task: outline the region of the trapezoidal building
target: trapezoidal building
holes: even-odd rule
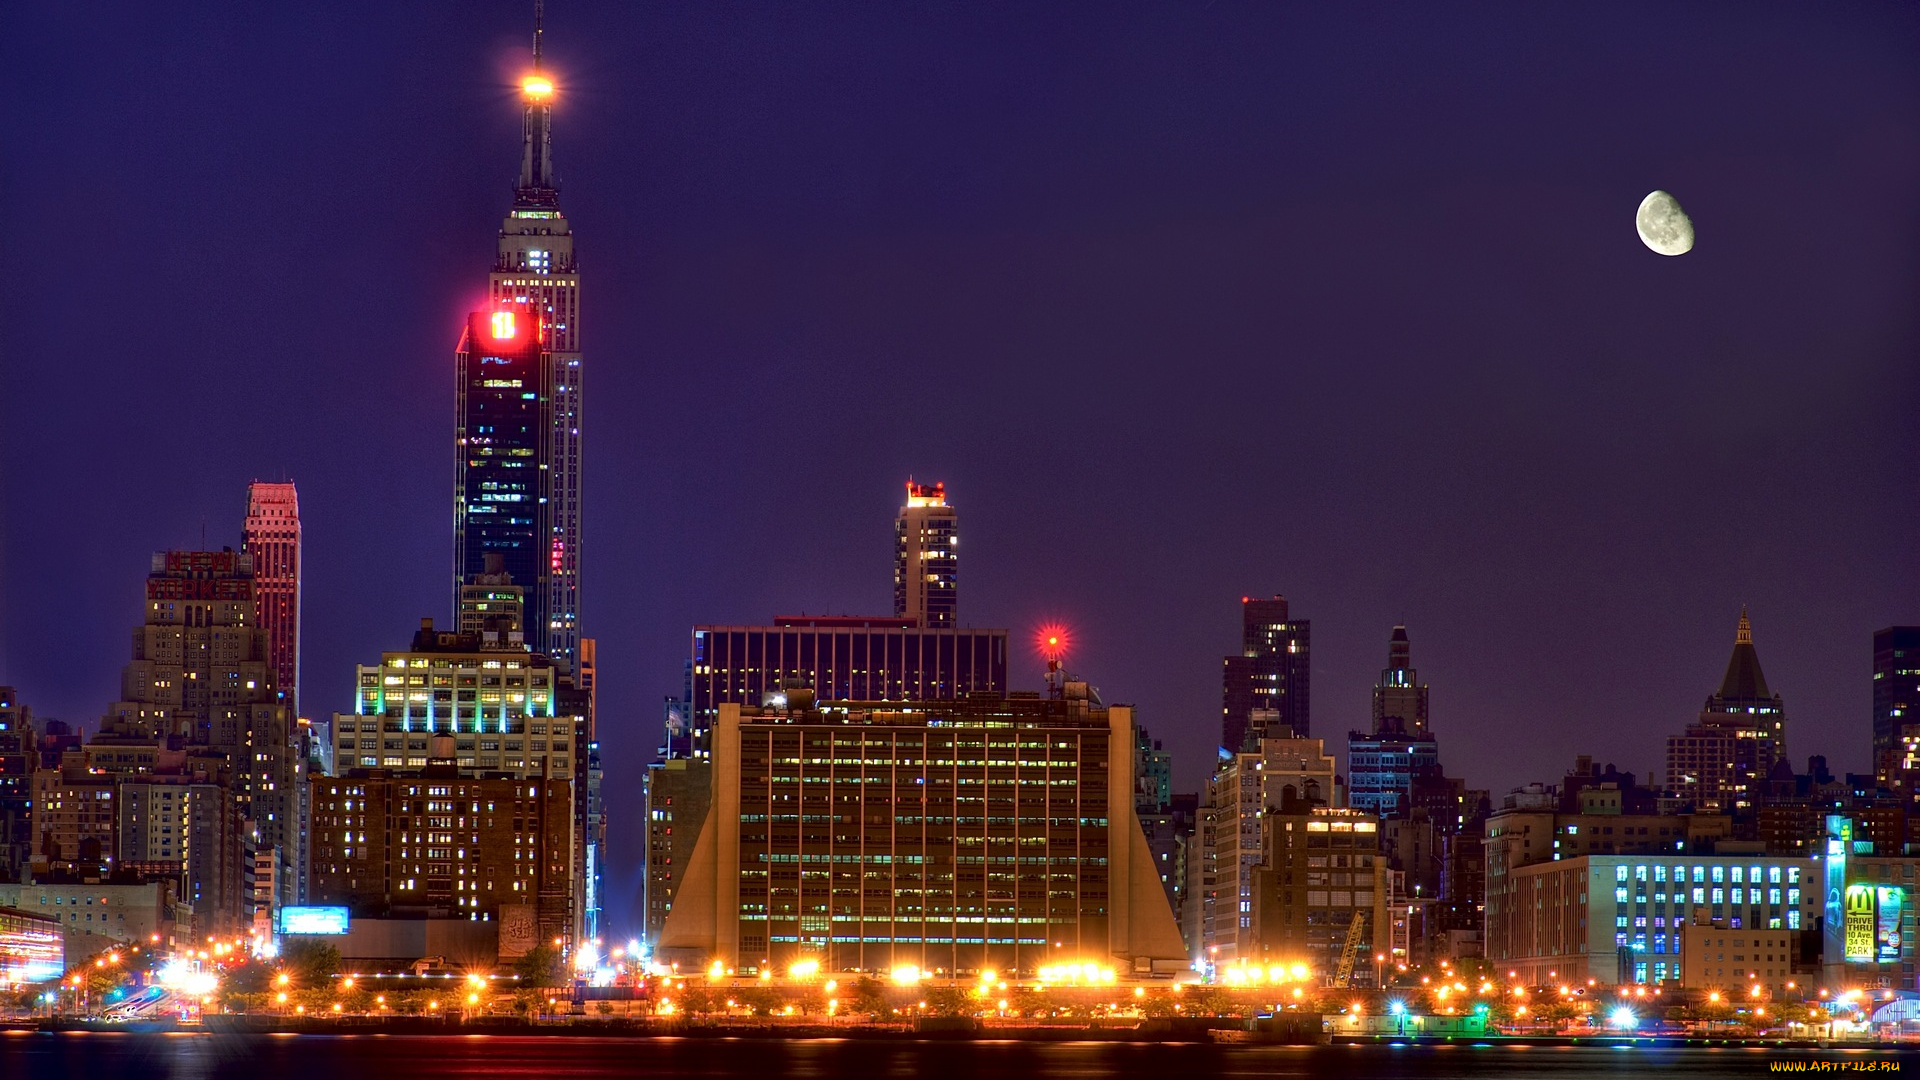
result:
[[[712,736],[713,796],[655,951],[664,960],[705,967],[716,961],[743,969],[781,969],[802,958],[818,960],[826,970],[882,970],[910,964],[930,972],[1028,972],[1062,962],[1097,962],[1137,977],[1172,976],[1189,962],[1133,804],[1135,734],[1131,707],[1101,705],[1082,683],[1068,683],[1062,695],[978,693],[946,702],[832,702],[815,707],[809,692],[791,693],[786,710],[722,704]]]

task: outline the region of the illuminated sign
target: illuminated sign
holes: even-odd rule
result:
[[[1857,884],[1846,887],[1844,914],[1844,954],[1847,960],[1864,962],[1875,959],[1876,895],[1873,887]]]
[[[1878,963],[1891,963],[1900,961],[1902,949],[1901,920],[1905,897],[1903,888],[1898,887],[1878,886],[1875,891],[1876,912],[1875,929],[1875,958]]]
[[[510,340],[516,337],[517,328],[515,314],[510,311],[499,311],[491,314],[491,327],[492,337],[496,340]]]
[[[1844,929],[1845,919],[1842,904],[1842,892],[1846,878],[1847,856],[1852,840],[1852,822],[1844,815],[1830,815],[1826,817],[1827,836],[1825,852],[1823,932],[1822,953],[1826,963],[1838,964],[1846,951]]]
[[[279,932],[288,935],[343,935],[348,933],[349,918],[347,908],[336,906],[290,906],[281,908]]]

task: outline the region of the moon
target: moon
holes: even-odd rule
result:
[[[1650,250],[1665,256],[1677,256],[1689,252],[1693,248],[1695,237],[1693,224],[1674,196],[1663,190],[1655,190],[1646,196],[1640,204],[1635,219],[1636,229],[1640,238]]]

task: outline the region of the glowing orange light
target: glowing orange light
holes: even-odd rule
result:
[[[491,330],[493,338],[497,340],[511,340],[516,336],[517,330],[515,314],[510,311],[499,311],[491,314]]]
[[[551,80],[543,76],[537,75],[530,75],[524,79],[522,85],[523,92],[529,99],[543,99],[551,96],[554,90],[554,86]]]

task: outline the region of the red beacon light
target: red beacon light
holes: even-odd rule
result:
[[[498,341],[513,340],[517,335],[517,321],[514,311],[496,311],[491,314],[491,333],[493,338]]]

